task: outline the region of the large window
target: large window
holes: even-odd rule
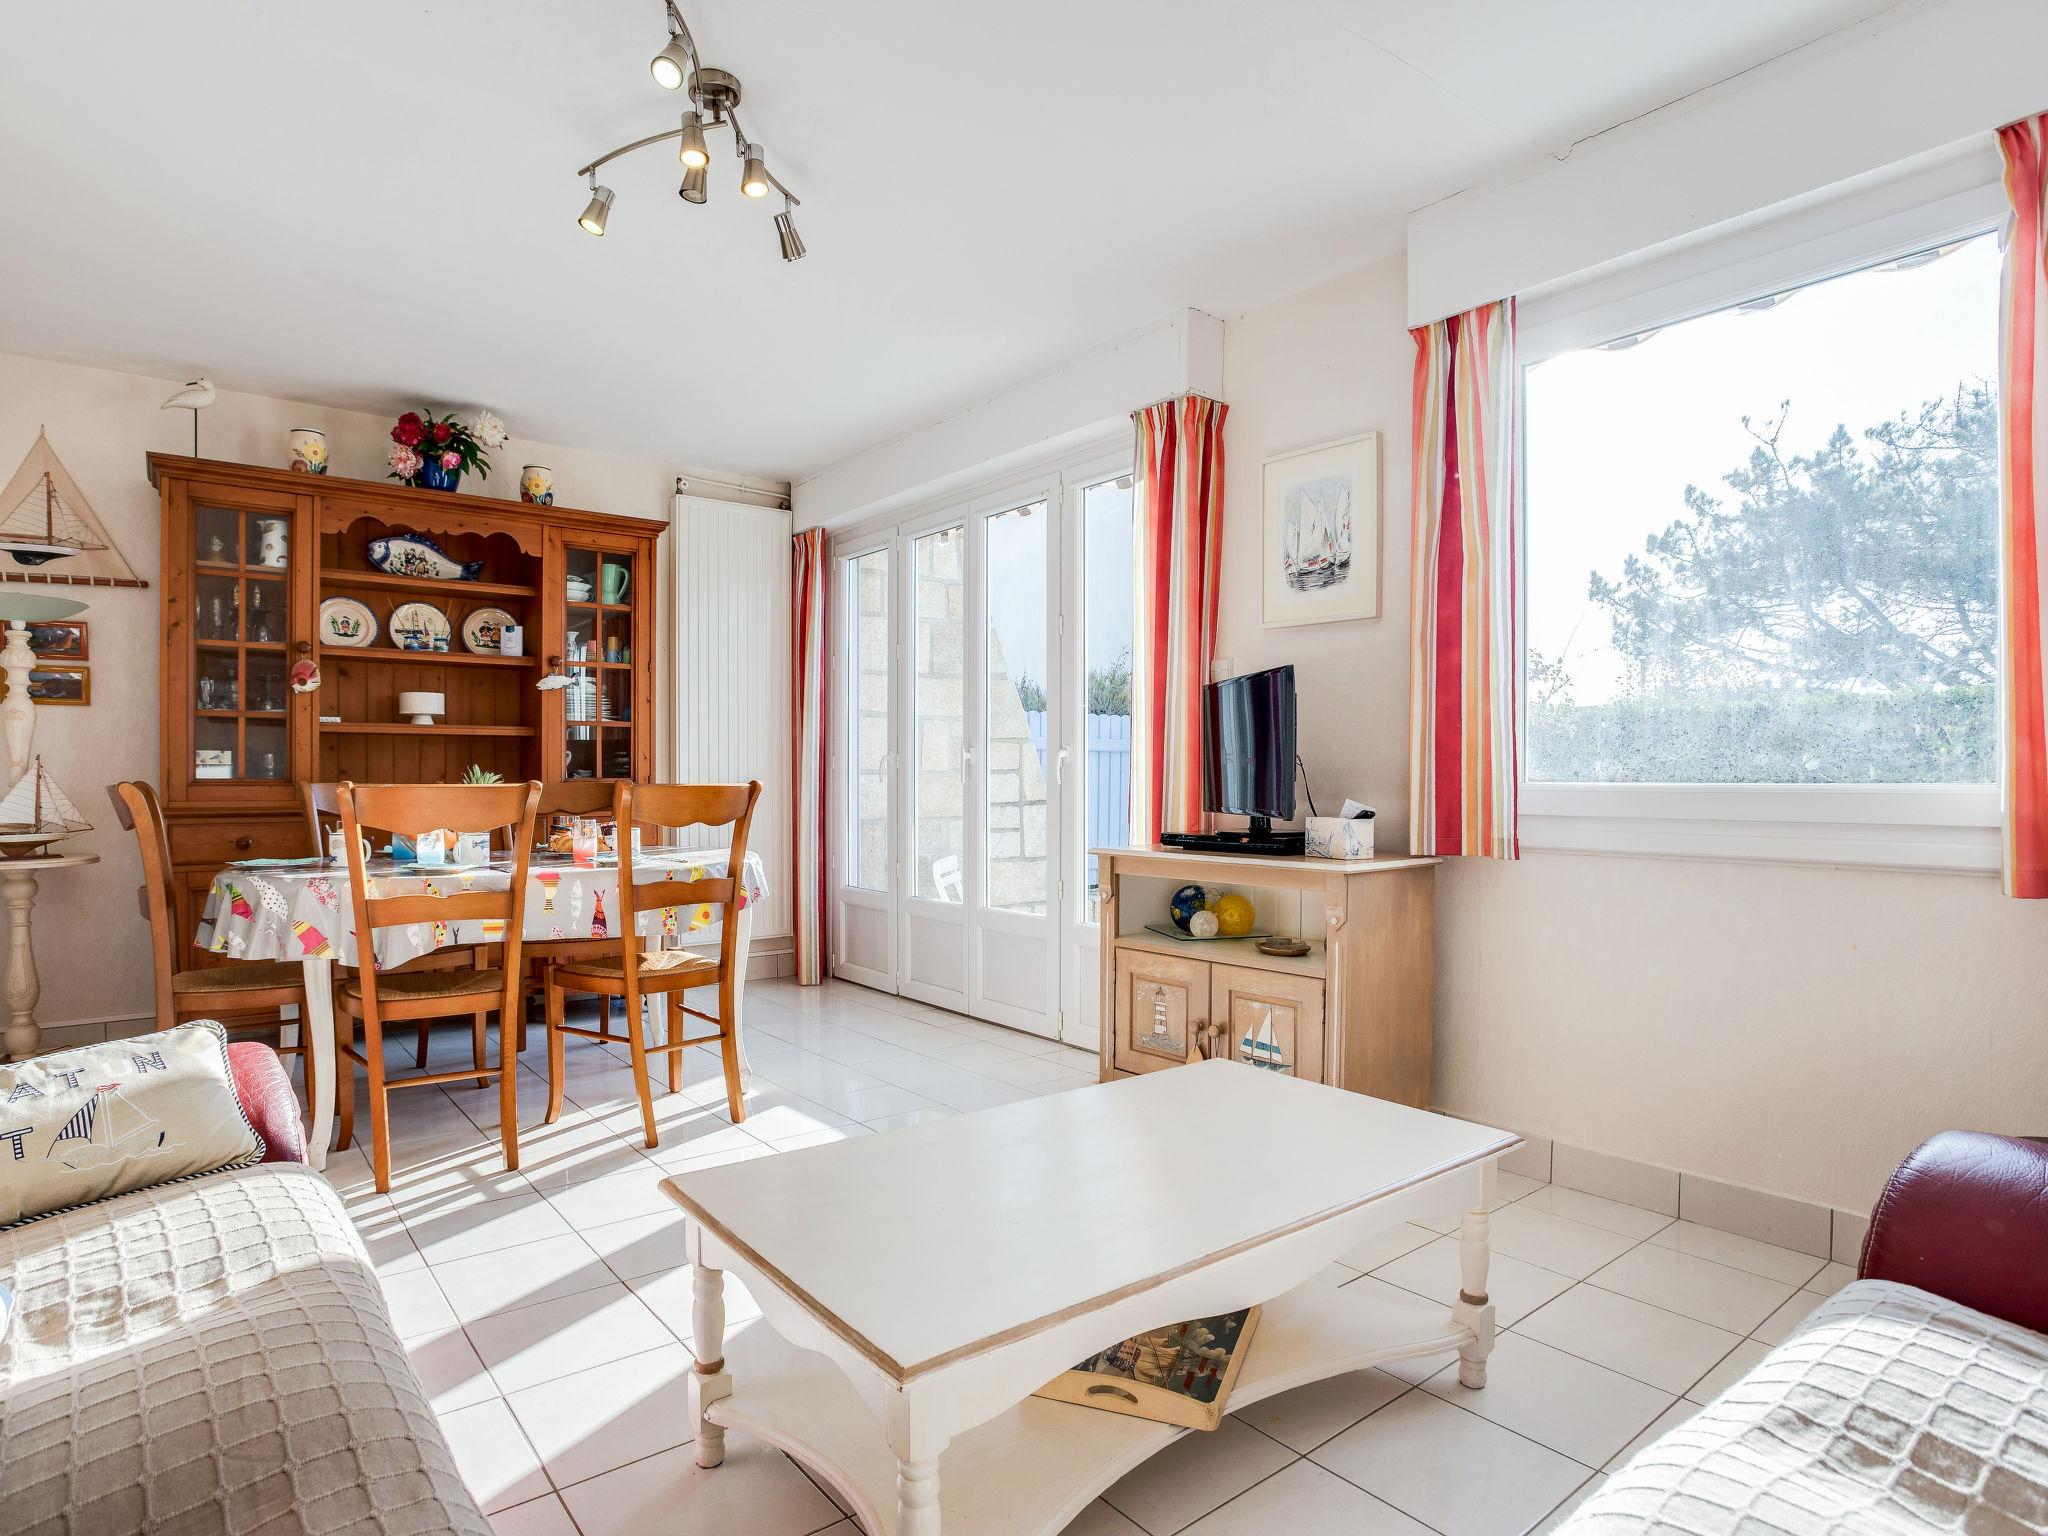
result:
[[[1998,249],[1989,234],[1945,244],[1531,363],[1525,374],[1527,500],[1526,779],[1534,784],[1981,785],[1996,781]]]

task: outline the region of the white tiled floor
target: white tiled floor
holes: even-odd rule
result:
[[[522,1171],[508,1175],[498,1160],[496,1090],[420,1088],[394,1097],[394,1191],[377,1195],[360,1150],[332,1157],[329,1172],[369,1243],[395,1317],[464,1472],[501,1536],[690,1536],[859,1536],[831,1501],[785,1456],[733,1434],[724,1467],[703,1473],[688,1452],[689,1287],[680,1216],[656,1188],[664,1172],[757,1156],[1093,1083],[1094,1056],[855,986],[754,982],[746,994],[752,1075],[746,1123],[727,1121],[717,1058],[693,1049],[682,1094],[655,1098],[662,1146],[645,1150],[624,1051],[581,1041],[569,1047],[565,1117],[545,1127],[544,1036],[532,1028],[520,1080]],[[1490,1286],[1504,1327],[1484,1392],[1463,1390],[1446,1362],[1432,1358],[1324,1382],[1242,1409],[1215,1434],[1186,1437],[1122,1480],[1070,1527],[1069,1536],[1324,1536],[1513,1536],[1547,1527],[1639,1446],[1692,1413],[1851,1275],[1841,1265],[1504,1173]],[[1350,1285],[1390,1285],[1447,1302],[1458,1287],[1455,1240],[1416,1225],[1345,1255]],[[729,1280],[729,1340],[738,1350],[759,1312]],[[435,1052],[467,1056],[466,1035],[437,1033]]]

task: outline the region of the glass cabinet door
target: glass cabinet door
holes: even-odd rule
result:
[[[566,732],[563,778],[634,778],[636,761],[635,668],[636,617],[639,603],[652,597],[639,591],[640,576],[632,553],[570,544],[565,546],[563,663],[570,682],[564,693]]]
[[[288,782],[295,778],[290,729],[289,647],[292,630],[292,572],[301,552],[292,547],[295,532],[289,511],[258,511],[211,501],[195,486],[191,501],[193,593],[190,711],[193,761],[187,767],[191,781]]]

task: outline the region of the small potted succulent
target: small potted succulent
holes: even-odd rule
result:
[[[389,454],[390,476],[408,486],[455,491],[463,473],[474,471],[481,480],[489,478],[489,452],[503,447],[508,438],[503,422],[489,411],[479,411],[465,423],[452,414],[438,418],[430,412],[409,411],[401,415],[391,431],[392,447]]]

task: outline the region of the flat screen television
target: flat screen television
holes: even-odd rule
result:
[[[1269,822],[1290,820],[1295,816],[1296,700],[1294,667],[1287,665],[1207,685],[1204,700],[1204,804],[1209,811],[1251,817],[1253,835],[1270,832]]]

